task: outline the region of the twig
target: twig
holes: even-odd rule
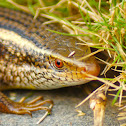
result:
[[[43,116],[41,119],[40,117],[40,120],[35,124],[40,124],[47,116],[49,114],[48,110]],[[50,104],[49,109],[52,109],[53,105],[51,105]]]

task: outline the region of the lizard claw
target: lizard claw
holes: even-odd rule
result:
[[[11,100],[1,92],[0,93],[0,104],[1,108],[0,106],[0,111],[5,113],[20,114],[30,114],[28,115],[32,116],[32,113],[30,112],[40,110],[45,110],[49,112],[51,111],[51,108],[44,106],[41,105],[47,104],[51,104],[53,107],[53,103],[52,100],[48,99],[49,100],[39,101],[42,100],[42,97],[40,96],[34,99],[33,100],[26,103],[24,103],[25,97],[22,101],[16,102],[15,102]]]

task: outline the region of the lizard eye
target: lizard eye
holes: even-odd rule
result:
[[[60,59],[56,59],[55,62],[55,66],[58,68],[62,68],[63,67],[63,63]]]

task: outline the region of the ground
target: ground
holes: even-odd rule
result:
[[[75,110],[75,106],[84,99],[87,95],[87,94],[81,89],[85,87],[85,85],[82,87],[72,87],[54,90],[46,91],[34,91],[34,93],[32,97],[28,98],[28,100],[34,98],[38,96],[44,96],[44,99],[52,99],[54,102],[54,106],[51,115],[47,116],[45,120],[38,125],[47,126],[92,126],[93,124],[93,113],[91,109],[89,107],[89,101],[77,109],[83,110],[82,111],[86,114],[83,116],[77,116],[78,113]],[[30,126],[35,126],[37,121],[43,116],[45,112],[42,110],[40,111],[33,112],[33,116],[32,118],[28,115],[22,115],[8,114],[0,113],[0,125],[3,126],[21,126],[25,125]],[[117,107],[111,105],[112,99],[113,98],[109,96],[107,101],[106,112],[105,117],[104,126],[119,126],[119,121],[117,121],[118,108],[115,108]],[[12,90],[10,91],[4,91],[5,94],[9,96],[10,92],[16,92],[17,96],[17,100],[18,100],[22,97],[27,95],[32,91],[28,90]]]

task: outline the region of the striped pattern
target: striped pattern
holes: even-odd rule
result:
[[[78,61],[78,59],[91,53],[89,48],[86,46],[78,45],[78,40],[72,37],[63,36],[55,33],[49,32],[47,29],[57,30],[62,32],[61,27],[56,24],[52,25],[43,25],[43,21],[47,21],[43,18],[38,18],[37,20],[33,20],[33,18],[31,15],[17,11],[12,10],[5,8],[0,7],[0,89],[20,88],[37,89],[52,89],[69,86],[75,85],[82,84],[88,81],[85,76],[85,72],[93,75],[97,76],[99,72],[99,67],[94,58],[95,57],[91,57],[82,61]],[[63,63],[63,67],[60,69],[55,66],[55,59],[60,59]],[[75,54],[69,57],[68,57],[71,52],[75,52]]]

